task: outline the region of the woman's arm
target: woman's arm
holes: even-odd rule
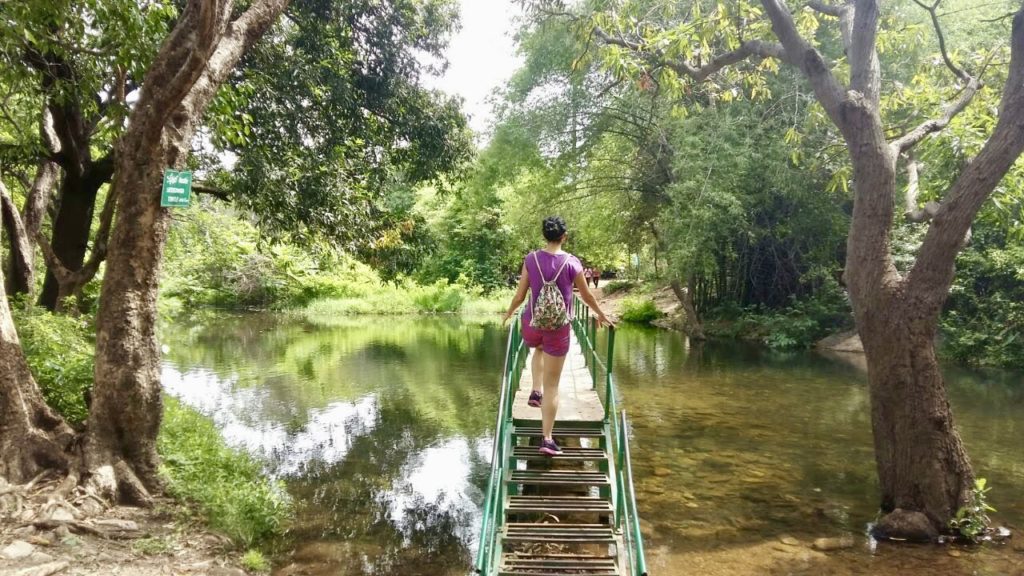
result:
[[[524,263],[522,270],[517,290],[512,299],[510,306],[503,319],[503,323],[507,322],[525,300],[530,286],[529,281],[528,272]]]
[[[600,307],[592,293],[582,270],[574,279],[574,284],[578,290],[581,298],[591,309],[595,311],[599,325],[605,325],[614,327],[614,323],[606,317]]]

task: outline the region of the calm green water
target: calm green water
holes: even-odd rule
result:
[[[230,317],[166,327],[164,381],[167,391],[214,418],[229,442],[263,459],[269,473],[285,479],[299,509],[299,519],[290,536],[291,553],[277,574],[386,575],[465,575],[472,564],[489,461],[492,429],[505,334],[494,320],[362,318],[323,329],[283,316],[259,314]],[[615,373],[633,426],[634,464],[651,574],[1024,574],[1024,547],[1011,545],[973,549],[879,546],[872,553],[861,533],[875,515],[876,489],[864,373],[852,363],[809,353],[779,354],[737,344],[709,344],[691,349],[681,334],[624,327],[617,337]],[[997,522],[1024,529],[1024,454],[1019,446],[1024,418],[1024,374],[948,371],[953,408],[978,473],[989,479]],[[808,548],[814,537],[857,534],[857,547],[824,555]]]

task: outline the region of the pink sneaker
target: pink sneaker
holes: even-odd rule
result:
[[[542,394],[536,391],[531,391],[528,401],[528,405],[532,407],[541,407],[543,397]]]
[[[539,451],[543,454],[550,456],[561,455],[562,451],[560,447],[552,440],[542,439]]]

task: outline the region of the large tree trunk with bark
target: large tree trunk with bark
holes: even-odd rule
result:
[[[30,480],[39,473],[48,470],[67,471],[69,466],[68,449],[74,437],[72,429],[54,412],[46,404],[30,372],[23,353],[11,315],[3,280],[3,272],[0,268],[0,456],[0,476],[13,483],[23,483]]]
[[[965,448],[956,428],[934,349],[938,313],[909,295],[895,295],[885,303],[881,303],[859,325],[868,367],[877,471],[881,488],[881,508],[887,515],[878,526],[881,534],[914,540],[928,540],[949,529],[948,522],[969,500],[974,483],[974,474]],[[919,514],[925,517],[913,522],[913,516]]]
[[[81,269],[89,248],[91,230],[98,191],[108,180],[111,174],[111,160],[105,160],[99,163],[90,163],[88,168],[83,174],[78,175],[71,171],[65,171],[65,176],[61,186],[58,212],[53,223],[53,231],[50,243],[54,254],[62,266],[73,272]],[[70,295],[71,289],[63,286],[55,272],[51,269],[47,272],[38,303],[52,311],[60,308],[60,299]]]
[[[231,1],[190,0],[147,74],[140,97],[132,112],[129,127],[119,143],[113,186],[118,191],[116,215],[100,299],[97,329],[95,377],[85,450],[86,466],[92,485],[106,496],[146,505],[152,492],[160,490],[156,444],[162,413],[158,344],[155,335],[159,269],[170,220],[170,211],[159,206],[163,169],[183,166],[195,128],[213,96],[244,53],[278,17],[288,0],[256,0],[235,21],[231,21]]]

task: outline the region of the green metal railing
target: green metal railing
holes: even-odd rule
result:
[[[588,307],[574,295],[572,329],[581,345],[594,388],[598,388],[599,374],[604,376],[603,390],[598,390],[604,407],[602,446],[614,457],[611,473],[616,484],[613,496],[614,526],[623,536],[628,567],[630,576],[646,576],[647,574],[630,461],[626,414],[617,412],[617,392],[611,370],[614,350],[615,331],[612,327],[607,330],[605,359],[601,359],[597,346],[598,326]],[[482,575],[496,574],[501,551],[498,538],[504,521],[503,505],[508,489],[503,481],[511,452],[512,406],[527,356],[521,333],[521,319],[517,316],[509,329],[492,454],[492,464],[484,506],[476,566],[476,572]]]
[[[496,420],[494,442],[492,450],[492,465],[484,507],[476,567],[477,574],[491,574],[496,572],[496,563],[500,553],[498,538],[504,518],[502,507],[506,493],[506,489],[503,480],[511,447],[512,407],[515,395],[513,386],[518,386],[522,370],[525,364],[526,354],[521,332],[521,319],[517,315],[509,329],[501,386],[498,412]]]
[[[646,576],[647,572],[631,467],[628,439],[628,426],[625,411],[619,412],[617,408],[618,394],[612,372],[614,354],[615,330],[612,326],[607,329],[605,359],[601,359],[596,341],[598,332],[597,318],[590,314],[590,309],[578,296],[574,296],[574,312],[573,329],[583,349],[584,355],[590,369],[593,385],[597,390],[600,373],[604,375],[604,388],[598,391],[604,406],[604,440],[609,451],[615,454],[614,472],[616,492],[614,498],[614,525],[623,535],[627,555],[629,572],[633,576]]]

